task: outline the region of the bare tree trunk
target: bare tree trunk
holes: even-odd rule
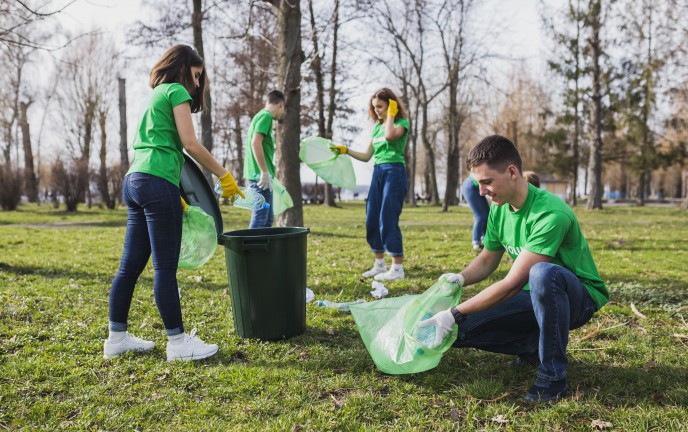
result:
[[[212,153],[213,149],[212,120],[212,107],[211,94],[208,86],[206,88],[207,92],[205,96],[205,101],[206,105],[201,113],[201,140],[202,144],[208,151]],[[193,7],[192,24],[195,49],[202,58],[204,58],[204,51],[202,25],[203,19],[202,0],[193,0]],[[204,167],[203,173],[209,185],[213,185],[212,173]]]
[[[119,98],[120,134],[120,167],[121,175],[124,176],[129,168],[127,133],[127,121],[126,114],[127,110],[126,105],[126,80],[123,78],[118,78],[119,86]]]
[[[438,206],[440,205],[436,174],[435,159],[435,152],[428,136],[428,108],[429,110],[427,99],[423,97],[423,102],[421,102],[421,109],[423,122],[421,126],[421,140],[425,150],[426,164],[426,170],[429,182],[428,187],[431,198],[432,205]]]
[[[109,184],[106,159],[107,149],[106,113],[104,110],[99,112],[99,123],[101,134],[101,142],[99,158],[100,164],[99,168],[98,185],[99,191],[104,204],[105,204],[108,209],[115,209],[115,201],[111,195],[108,186]]]
[[[20,102],[20,111],[19,124],[22,134],[22,140],[24,155],[24,181],[25,187],[24,191],[27,195],[30,202],[38,202],[38,188],[35,171],[31,144],[30,127],[27,117],[27,110],[30,103],[24,102]]]
[[[590,43],[592,66],[593,92],[592,96],[593,104],[593,116],[594,138],[591,145],[589,166],[590,176],[590,191],[587,206],[588,209],[602,209],[602,162],[601,158],[602,140],[602,133],[601,78],[600,65],[601,51],[599,35],[601,26],[600,18],[601,10],[601,0],[597,0],[591,5],[590,16],[591,36]]]
[[[313,9],[313,0],[309,0],[308,4],[310,16],[311,32],[311,40],[313,44],[313,58],[311,62],[311,68],[314,74],[316,89],[316,99],[318,132],[319,136],[331,139],[332,135],[327,133],[326,127],[324,93],[324,80],[322,68],[322,58],[319,46],[319,41],[315,16]],[[329,183],[324,182],[324,204],[330,207],[336,207],[332,187]]]
[[[236,113],[234,120],[235,121],[234,128],[234,134],[236,150],[236,161],[235,165],[231,167],[233,173],[237,173],[233,175],[237,175],[242,173],[244,163],[243,148],[242,136],[241,115],[240,113]]]
[[[332,57],[330,67],[330,75],[329,98],[327,113],[326,138],[332,139],[333,135],[333,123],[336,112],[336,105],[337,89],[336,85],[337,71],[338,35],[339,37],[340,17],[339,13],[340,7],[340,0],[335,0],[332,30],[333,34],[332,41]],[[325,201],[326,205],[332,207],[336,206],[335,201],[335,194],[331,184],[325,183]],[[339,193],[342,189],[338,189],[336,196],[341,199]]]
[[[301,47],[301,16],[300,1],[288,0],[263,0],[273,5],[277,11],[278,21],[279,43],[278,55],[279,59],[279,81],[286,97],[284,122],[278,128],[279,157],[277,161],[277,173],[280,180],[294,200],[294,206],[278,216],[278,224],[282,226],[303,226],[303,211],[300,175],[300,160],[298,156],[300,141],[300,107],[301,95],[300,91],[301,77],[300,67],[304,57]]]

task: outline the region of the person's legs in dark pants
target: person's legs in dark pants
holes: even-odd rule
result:
[[[526,399],[537,401],[557,400],[567,391],[567,378],[566,371],[568,360],[566,352],[570,330],[580,327],[589,321],[596,310],[596,305],[587,290],[573,272],[559,265],[548,263],[539,263],[530,268],[529,281],[533,308],[540,331],[538,344],[539,362],[536,381],[526,395]]]
[[[251,211],[252,213],[249,227],[250,229],[259,228],[267,228],[272,227],[274,221],[273,200],[273,194],[271,190],[267,189],[262,189],[257,186],[257,182],[253,181],[249,181],[249,188],[255,192],[262,195],[269,207]]]
[[[459,325],[459,335],[453,346],[461,348],[471,347],[486,351],[512,355],[521,355],[537,351],[537,337],[539,330],[528,291],[520,291],[519,293],[507,300],[486,310],[469,315],[465,321]]]
[[[485,234],[489,212],[489,204],[484,196],[480,195],[479,190],[473,183],[469,176],[463,183],[461,187],[462,193],[470,207],[474,216],[474,222],[472,236],[472,244],[476,247],[482,247],[482,240]]]

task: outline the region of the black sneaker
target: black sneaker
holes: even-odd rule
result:
[[[514,367],[520,367],[524,366],[535,367],[537,366],[539,361],[537,352],[533,352],[531,353],[521,354],[512,361],[511,364]]]
[[[524,398],[529,401],[540,402],[556,401],[561,399],[564,396],[568,389],[567,380],[565,379],[550,382],[544,381],[538,379],[534,385],[529,389]]]

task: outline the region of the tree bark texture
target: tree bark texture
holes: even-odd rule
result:
[[[21,102],[20,107],[19,125],[22,133],[22,141],[24,156],[24,182],[25,188],[24,190],[30,202],[38,202],[38,187],[34,164],[33,155],[31,144],[30,127],[27,117],[27,112],[29,103]]]
[[[588,209],[602,209],[602,195],[603,191],[602,182],[602,160],[601,156],[602,144],[602,125],[601,82],[600,59],[602,55],[599,36],[601,25],[600,19],[601,9],[601,0],[592,2],[590,10],[590,27],[591,31],[590,48],[592,64],[592,81],[593,92],[592,96],[593,104],[593,128],[594,137],[591,145],[589,167],[590,189],[587,206]]]
[[[279,81],[285,95],[286,99],[284,120],[278,129],[278,142],[276,166],[277,176],[292,197],[295,205],[278,216],[278,226],[303,226],[303,220],[302,189],[300,177],[300,160],[298,155],[300,144],[300,129],[301,75],[300,68],[304,58],[301,46],[301,16],[300,1],[294,0],[264,0],[272,4],[277,9],[279,40],[278,56],[279,60]]]
[[[127,112],[126,101],[126,80],[123,78],[118,78],[119,86],[119,112],[120,128],[119,126],[120,142],[119,146],[120,154],[120,170],[123,178],[129,168],[127,133],[127,120],[126,116]]]
[[[205,102],[205,106],[201,114],[201,143],[211,154],[213,150],[212,117],[212,106],[211,93],[208,87],[206,87]],[[204,51],[202,25],[203,19],[202,0],[193,0],[193,7],[192,24],[195,49],[202,58],[204,58]],[[209,185],[213,185],[212,173],[203,167],[203,173]]]

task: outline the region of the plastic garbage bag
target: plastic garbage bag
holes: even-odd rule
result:
[[[293,201],[291,197],[286,189],[277,179],[273,178],[272,180],[273,192],[273,211],[275,216],[280,214],[289,208],[293,207]]]
[[[422,328],[417,326],[418,322],[459,303],[462,292],[461,286],[455,283],[447,282],[445,278],[441,279],[422,294],[388,298],[363,304],[351,305],[350,309],[362,339],[372,359],[379,370],[389,374],[408,374],[426,371],[438,365],[444,352],[448,350],[457,338],[458,331],[457,327],[435,348],[428,348],[434,344],[435,329],[433,326]]]
[[[182,218],[182,238],[178,268],[189,269],[195,269],[200,267],[206,263],[213,255],[218,245],[217,234],[214,219],[198,206],[189,205]]]
[[[352,190],[356,189],[356,178],[350,156],[335,154],[331,149],[335,144],[329,140],[324,138],[315,136],[306,138],[302,142],[299,154],[300,159],[319,176],[329,183],[333,185]]]

